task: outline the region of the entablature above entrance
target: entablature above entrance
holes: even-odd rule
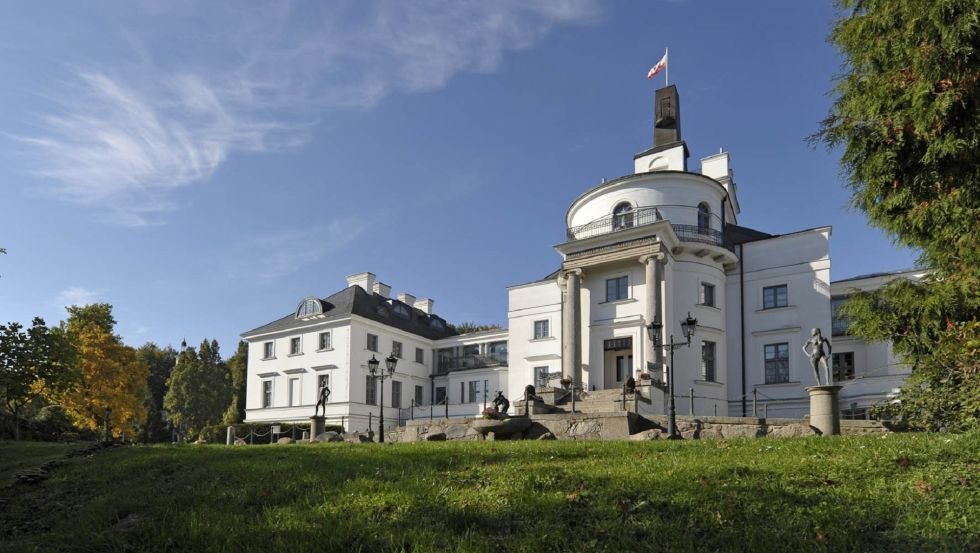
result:
[[[639,261],[641,257],[667,255],[668,250],[665,244],[654,236],[612,244],[604,245],[567,254],[562,264],[563,271],[596,267],[601,265],[623,261]]]

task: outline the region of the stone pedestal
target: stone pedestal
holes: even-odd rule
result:
[[[230,425],[227,427],[226,438],[226,445],[233,445],[235,441],[236,436],[235,427]]]
[[[814,386],[806,388],[810,398],[810,425],[819,430],[822,435],[840,435],[840,429],[839,392],[843,387],[835,384],[826,386]]]
[[[310,418],[311,430],[310,428],[309,440],[312,442],[316,440],[314,439],[325,431],[325,417],[319,416],[311,416]]]

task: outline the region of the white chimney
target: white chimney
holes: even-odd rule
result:
[[[702,174],[711,178],[724,182],[723,179],[731,179],[732,175],[731,173],[729,153],[721,150],[719,153],[701,159],[702,169]]]
[[[364,290],[369,292],[373,291],[375,283],[376,277],[372,272],[363,272],[347,276],[348,287],[359,286]]]
[[[420,310],[429,315],[433,314],[432,313],[432,308],[435,300],[424,298],[423,299],[419,299],[414,302],[414,307]]]
[[[405,292],[398,294],[397,299],[400,301],[410,306],[412,306],[415,304],[416,300],[415,296]]]
[[[382,283],[379,281],[374,284],[373,288],[373,292],[378,294],[387,299],[390,296],[391,288],[389,285]]]

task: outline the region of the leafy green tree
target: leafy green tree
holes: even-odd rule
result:
[[[980,154],[980,8],[975,0],[837,0],[843,14],[830,37],[845,59],[845,72],[836,85],[837,99],[814,139],[842,149],[841,163],[851,188],[852,204],[898,243],[921,251],[919,263],[931,273],[919,283],[901,280],[870,294],[858,294],[844,306],[844,313],[853,320],[852,331],[866,339],[892,339],[896,353],[915,368],[897,403],[882,410],[919,429],[966,428],[980,422],[980,333]]]
[[[76,376],[72,369],[75,351],[64,333],[48,328],[42,318],[35,317],[30,328],[24,331],[19,323],[13,322],[0,326],[0,396],[3,400],[3,406],[13,418],[15,440],[20,438],[20,419],[24,409],[32,404],[45,393],[58,392],[71,385]]]
[[[149,369],[149,374],[144,402],[146,413],[146,421],[142,424],[139,436],[139,440],[143,442],[157,442],[168,441],[170,436],[164,417],[164,398],[167,388],[167,381],[175,365],[178,353],[171,347],[161,348],[150,341],[137,349],[137,354],[147,365]]]
[[[232,391],[232,398],[223,418],[223,424],[237,424],[243,422],[245,415],[246,383],[248,346],[245,341],[239,340],[237,352],[229,358],[226,363],[228,367]]]
[[[198,351],[188,347],[178,355],[176,364],[167,382],[167,390],[164,400],[164,406],[172,423],[183,429],[191,436],[196,435],[203,427],[221,422],[224,414],[230,404],[232,396],[231,380],[227,365],[221,360],[217,340],[203,340]]]

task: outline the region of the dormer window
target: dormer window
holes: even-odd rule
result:
[[[621,202],[614,207],[613,214],[613,230],[617,230],[622,229],[634,227],[634,219],[633,206],[628,202]]]
[[[320,300],[314,297],[308,297],[301,301],[297,308],[295,318],[304,318],[316,316],[322,314],[323,310],[322,304]]]
[[[396,302],[393,302],[392,309],[395,315],[405,319],[410,319],[410,311],[408,307],[404,304]]]
[[[436,317],[432,317],[430,321],[430,326],[434,329],[441,332],[446,330],[444,321],[441,319]]]

